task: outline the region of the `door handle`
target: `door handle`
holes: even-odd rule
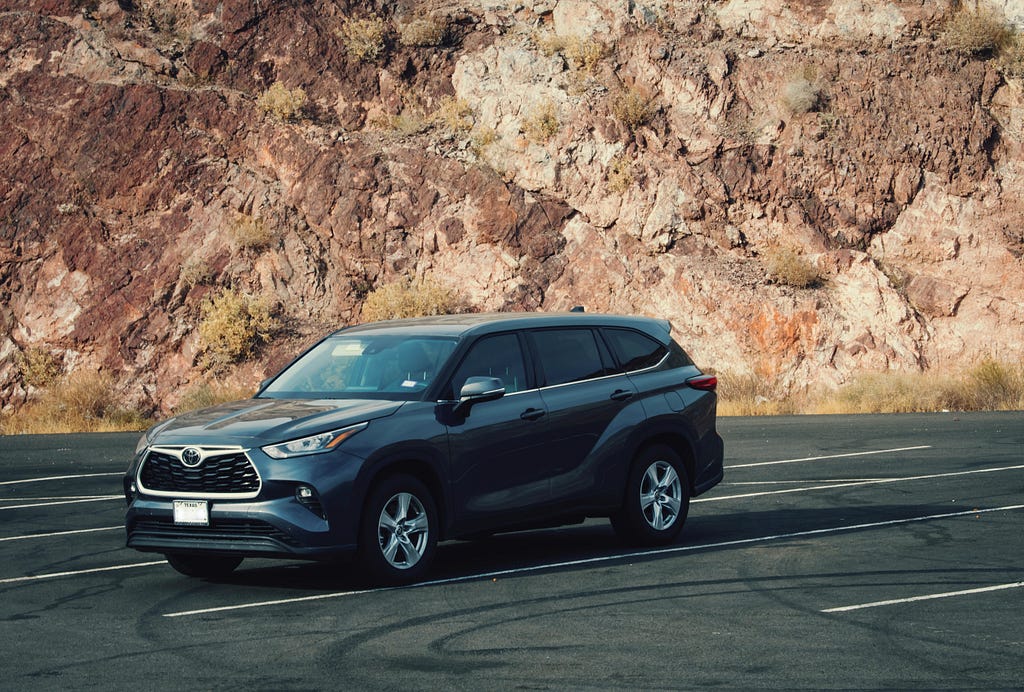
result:
[[[520,418],[524,420],[536,420],[540,418],[545,415],[546,411],[543,409],[532,408],[528,408],[520,414]]]
[[[613,400],[620,401],[624,401],[631,398],[634,394],[634,392],[627,390],[618,389],[613,392],[609,397]]]

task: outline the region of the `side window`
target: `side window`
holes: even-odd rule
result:
[[[513,393],[525,389],[527,384],[524,360],[519,340],[515,334],[501,334],[482,338],[472,346],[453,376],[451,390],[456,397],[467,379],[474,376],[495,377],[501,379],[505,387],[506,393]]]
[[[579,381],[612,374],[604,367],[594,333],[589,329],[558,329],[533,331],[530,334],[540,359],[545,385],[549,386]]]
[[[668,351],[667,347],[649,336],[628,329],[605,329],[604,333],[623,368],[627,372],[640,370],[655,366],[662,361]]]

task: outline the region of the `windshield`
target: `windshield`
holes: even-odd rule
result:
[[[282,372],[259,396],[273,398],[361,398],[415,400],[426,389],[455,348],[457,340],[441,337],[358,334],[334,336],[323,341]]]

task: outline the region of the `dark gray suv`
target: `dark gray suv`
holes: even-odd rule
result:
[[[578,522],[587,517],[609,517],[618,533],[635,544],[654,545],[674,541],[686,518],[690,498],[709,489],[722,479],[723,443],[716,430],[716,378],[702,373],[670,335],[669,322],[647,318],[588,314],[507,314],[461,315],[380,322],[343,329],[324,338],[261,387],[254,398],[184,414],[153,426],[141,439],[125,479],[127,546],[164,554],[175,569],[190,576],[219,576],[231,571],[246,557],[283,557],[328,560],[354,554],[367,576],[377,583],[404,583],[420,579],[431,564],[438,541]]]

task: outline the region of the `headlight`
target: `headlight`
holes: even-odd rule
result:
[[[364,422],[337,430],[282,443],[261,447],[262,451],[272,458],[280,459],[327,452],[332,450],[344,441],[367,427],[368,423]]]
[[[149,439],[147,434],[143,434],[138,441],[135,450],[135,455],[138,456],[141,452],[145,450],[149,443]]]

